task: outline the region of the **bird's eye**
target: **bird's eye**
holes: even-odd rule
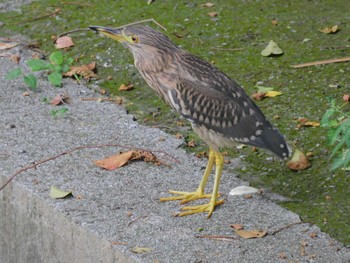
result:
[[[138,41],[138,37],[135,35],[134,34],[131,38],[131,40],[134,42],[132,43],[137,43]]]

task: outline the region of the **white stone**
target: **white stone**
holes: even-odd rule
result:
[[[243,195],[257,193],[258,191],[258,189],[248,186],[240,186],[233,188],[230,192],[229,194],[232,195]]]

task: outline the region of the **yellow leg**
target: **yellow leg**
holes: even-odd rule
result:
[[[208,163],[207,164],[204,174],[200,183],[196,191],[194,192],[188,192],[169,190],[170,193],[178,195],[176,196],[161,198],[160,199],[161,202],[179,200],[181,200],[180,204],[184,204],[191,201],[203,198],[211,198],[211,194],[205,194],[204,191],[207,181],[212,169],[214,162],[215,158],[215,154],[214,151],[210,150]]]
[[[218,196],[218,190],[221,176],[223,167],[224,159],[221,153],[210,149],[209,158],[207,166],[199,186],[195,192],[183,192],[171,190],[168,192],[179,195],[171,197],[161,198],[160,201],[183,200],[179,203],[182,204],[195,200],[202,198],[210,198],[209,203],[203,205],[195,206],[190,206],[182,208],[182,210],[188,210],[181,213],[177,216],[184,216],[204,212],[208,212],[208,219],[214,211],[215,206],[222,204],[224,200],[217,201]],[[215,160],[215,165],[216,165],[214,186],[212,194],[205,194],[204,189],[207,183],[208,178],[211,172]]]
[[[217,200],[218,196],[218,191],[223,168],[224,160],[224,159],[223,155],[219,152],[214,152],[215,156],[216,169],[215,172],[215,178],[213,190],[209,203],[201,205],[195,206],[188,206],[181,209],[186,211],[179,214],[179,216],[183,216],[204,212],[208,212],[208,218],[210,218],[216,206],[220,205],[225,202],[223,201],[225,200]]]

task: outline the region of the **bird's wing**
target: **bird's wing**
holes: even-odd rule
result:
[[[204,81],[192,78],[182,78],[177,80],[177,87],[168,91],[172,106],[176,109],[187,119],[197,126],[201,126],[218,134],[234,141],[268,149],[281,157],[286,157],[284,153],[288,154],[288,147],[283,136],[275,129],[256,105],[236,82],[223,75],[221,81],[206,80]]]

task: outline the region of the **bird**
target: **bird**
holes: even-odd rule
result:
[[[100,26],[89,26],[91,30],[107,36],[117,41],[130,50],[133,56],[135,66],[148,85],[168,104],[176,111],[191,123],[193,129],[198,135],[209,147],[208,161],[202,178],[197,189],[192,192],[169,190],[172,196],[160,198],[161,202],[178,200],[183,204],[199,199],[208,198],[209,202],[204,204],[182,207],[182,212],[177,216],[184,216],[201,213],[207,213],[209,219],[216,207],[224,203],[223,199],[219,200],[219,186],[224,164],[224,156],[219,150],[224,147],[232,148],[240,144],[244,144],[266,149],[283,159],[287,159],[291,154],[291,149],[283,135],[270,122],[241,86],[234,80],[210,63],[182,49],[176,45],[163,33],[149,26],[143,25],[130,25],[128,26],[115,28]],[[205,194],[205,186],[215,165],[214,187],[211,194]]]

